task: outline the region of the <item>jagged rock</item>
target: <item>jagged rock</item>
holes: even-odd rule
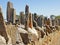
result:
[[[60,19],[56,20],[58,21],[58,25],[60,26]]]
[[[48,17],[47,21],[47,25],[51,26],[50,25],[50,19]]]
[[[20,39],[22,40],[19,40],[25,44],[28,44],[29,42],[28,36],[28,32],[27,31],[23,29],[23,25],[21,29],[21,27],[18,27],[18,33],[20,34],[21,38]]]
[[[44,26],[47,28],[44,30],[46,34],[47,36],[49,32],[49,34],[53,32],[52,31],[48,25]]]
[[[55,26],[56,30],[59,30],[59,26]]]
[[[28,24],[29,20],[26,20],[25,23],[25,29],[28,30],[29,24],[29,22]]]
[[[40,27],[36,27],[35,29],[37,30],[39,37],[39,38],[43,38],[45,34],[44,30]]]
[[[42,17],[39,16],[37,19],[37,23],[39,27],[42,27]]]
[[[7,44],[6,43],[6,41],[4,37],[0,35],[0,45],[8,45],[12,45],[11,40],[11,39],[8,35],[9,40]]]
[[[37,13],[34,13],[34,19],[36,22],[38,17]]]
[[[30,44],[28,43],[32,42],[36,43],[34,42],[38,40],[38,33],[37,32],[34,28],[30,29],[32,28],[28,28],[27,32],[26,30],[23,29],[25,28],[18,27],[18,29],[20,33],[22,40],[24,44]]]
[[[10,36],[8,35],[9,40],[7,44],[8,45],[12,45],[12,41]]]
[[[6,41],[4,37],[0,35],[0,45],[6,45]]]
[[[20,23],[24,25],[25,23],[25,17],[24,12],[20,12]]]
[[[29,27],[32,28],[33,26],[32,15],[30,12],[29,17]]]
[[[38,34],[37,30],[33,27],[32,29],[30,28],[28,28],[28,34],[29,42],[31,45],[35,45],[35,42],[38,41]]]
[[[57,28],[59,27],[54,26],[49,26],[52,32],[53,32],[60,29]]]
[[[38,34],[35,28],[33,26],[32,30],[31,28],[27,28],[29,29],[28,32],[29,33],[36,36],[38,39]]]
[[[6,42],[8,42],[8,38],[6,30],[4,23],[3,16],[1,12],[0,13],[0,35],[4,37],[6,40]]]
[[[32,26],[37,27],[37,23],[34,19],[33,24],[34,25]]]
[[[29,7],[30,6],[26,5],[25,10],[25,29],[28,30],[29,24]]]
[[[2,7],[0,5],[0,11],[2,14]]]
[[[38,26],[42,28],[42,27],[44,24],[44,19],[43,15],[42,15],[38,17],[36,23],[37,21]]]
[[[7,21],[13,23],[11,24],[15,24],[16,16],[16,12],[14,8],[13,7],[13,3],[12,3],[9,1],[8,0],[7,7]]]
[[[20,30],[17,30],[17,31],[16,35],[17,33],[16,39],[16,44],[20,45],[24,45],[21,35],[20,36]],[[23,31],[24,30],[21,31],[22,33]]]
[[[26,33],[20,33],[21,36],[24,44],[28,44],[29,42],[28,34]]]
[[[44,23],[46,26],[47,22],[47,17],[44,17]]]

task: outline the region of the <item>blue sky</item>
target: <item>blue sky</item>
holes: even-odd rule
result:
[[[25,5],[28,4],[30,8],[30,12],[32,13],[36,12],[37,14],[42,15],[43,13],[44,16],[48,16],[48,17],[53,14],[54,15],[60,15],[60,0],[10,0],[11,3],[12,2],[14,7],[16,10],[16,14],[20,15],[19,14],[19,12],[24,11],[25,11]],[[6,19],[6,11],[7,3],[9,0],[0,0],[0,4],[2,7],[4,19]]]

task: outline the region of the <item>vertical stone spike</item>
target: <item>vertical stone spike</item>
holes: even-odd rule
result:
[[[29,17],[29,27],[32,28],[33,26],[32,15],[30,12]]]
[[[29,24],[29,7],[30,6],[26,5],[25,10],[25,29],[28,30]]]
[[[2,12],[1,6],[0,8],[0,35],[3,36],[6,40],[6,42],[8,42],[8,38],[6,30],[4,23],[4,21],[3,16],[1,10]]]

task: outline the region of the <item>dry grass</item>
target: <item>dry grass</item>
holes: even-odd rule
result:
[[[60,45],[60,31],[55,31],[57,32],[54,32],[50,34],[48,35],[50,36],[45,36],[44,38],[39,40],[40,45]]]
[[[28,45],[32,45],[34,42],[34,45],[60,45],[60,31],[56,31],[52,33],[47,36],[44,36],[44,38],[40,38],[40,39],[36,41],[31,43],[32,44],[28,44]],[[15,42],[16,44],[16,32],[17,28],[13,25],[8,25],[6,26],[7,30],[7,32],[11,37],[13,45]]]
[[[40,38],[38,42],[38,40],[34,42],[36,43],[33,45],[60,45],[60,31],[55,31],[57,32],[54,32],[50,34],[49,35],[44,37],[45,38]],[[29,44],[27,45],[31,45],[33,44]]]
[[[15,44],[16,42],[16,32],[17,28],[13,25],[6,25],[6,30],[7,28],[6,32],[7,30],[8,36],[9,34],[12,40],[12,44]]]

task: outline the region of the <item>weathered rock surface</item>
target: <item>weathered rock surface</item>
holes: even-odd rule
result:
[[[32,30],[33,25],[32,16],[31,12],[29,15],[29,26]]]
[[[0,35],[0,45],[6,45],[6,41],[5,38]]]
[[[34,19],[33,24],[34,25],[32,26],[37,27],[37,23]]]
[[[18,27],[18,31],[21,37],[21,42],[23,42],[23,44],[28,44],[29,42],[28,36],[28,32],[22,28],[24,28],[25,27],[21,25]],[[22,27],[21,28],[21,26],[22,26]]]
[[[8,38],[5,26],[2,13],[0,11],[0,35],[4,37],[6,40],[6,42],[8,42]]]
[[[9,40],[7,44],[6,43],[6,41],[4,37],[0,35],[0,45],[8,45],[12,45],[11,40],[11,39],[8,35]]]
[[[44,29],[40,28],[42,27],[37,26],[35,29],[37,30],[39,38],[43,38],[45,34]]]

